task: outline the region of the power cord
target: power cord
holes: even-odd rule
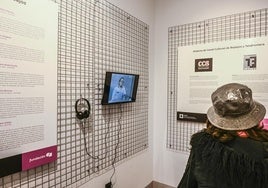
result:
[[[83,136],[84,144],[85,151],[89,157],[95,160],[102,160],[106,158],[108,153],[107,149],[108,147],[107,141],[108,135],[110,131],[110,117],[109,115],[108,122],[108,128],[105,134],[105,156],[101,158],[99,157],[101,156],[95,156],[91,154],[90,153],[87,147],[86,131],[85,120],[84,121],[80,121],[82,128],[82,132]],[[119,106],[120,112],[120,116],[118,120],[118,124],[119,128],[118,127],[117,142],[114,151],[114,157],[112,162],[113,172],[110,178],[110,182],[107,185],[112,188],[113,186],[114,188],[115,182],[113,185],[112,180],[112,179],[115,174],[116,169],[115,166],[116,161],[118,152],[118,150],[120,142],[120,138],[122,127],[121,121],[122,119],[123,112],[121,104]],[[110,108],[109,110],[109,114],[111,114],[110,112]]]
[[[115,184],[116,183],[112,184],[112,179],[115,174],[115,164],[117,156],[117,150],[119,146],[120,142],[120,136],[122,128],[122,126],[121,122],[123,113],[121,103],[119,107],[120,111],[120,116],[118,120],[119,129],[118,130],[117,139],[117,143],[115,147],[114,154],[114,158],[112,162],[113,172],[110,178],[111,188],[115,185]]]

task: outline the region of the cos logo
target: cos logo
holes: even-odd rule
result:
[[[199,61],[198,64],[198,66],[202,67],[206,67],[209,66],[210,62],[208,61]]]
[[[195,72],[199,72],[212,71],[212,67],[213,59],[211,58],[206,58],[202,59],[195,59]]]

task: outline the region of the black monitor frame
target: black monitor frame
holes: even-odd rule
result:
[[[104,87],[103,97],[101,103],[103,105],[117,104],[124,103],[129,103],[134,102],[136,101],[137,87],[138,87],[139,75],[135,74],[124,73],[116,72],[106,72]],[[134,79],[131,84],[133,84],[128,88],[132,89],[132,93],[131,91],[130,94],[128,98],[128,100],[112,101],[110,99],[111,93],[113,89],[111,86],[112,86],[112,82],[116,82],[113,80],[113,76],[118,77],[122,77],[129,78],[134,77],[131,79]]]

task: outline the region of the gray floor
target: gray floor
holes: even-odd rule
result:
[[[176,188],[171,186],[170,186],[154,181],[152,181],[149,185],[144,188]]]

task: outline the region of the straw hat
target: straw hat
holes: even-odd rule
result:
[[[209,121],[215,126],[222,129],[227,130],[243,130],[251,128],[257,125],[264,117],[266,113],[265,107],[261,104],[257,102],[252,99],[252,90],[245,85],[240,84],[236,83],[231,83],[222,86],[212,93],[211,97],[213,106],[208,109],[207,116]]]

